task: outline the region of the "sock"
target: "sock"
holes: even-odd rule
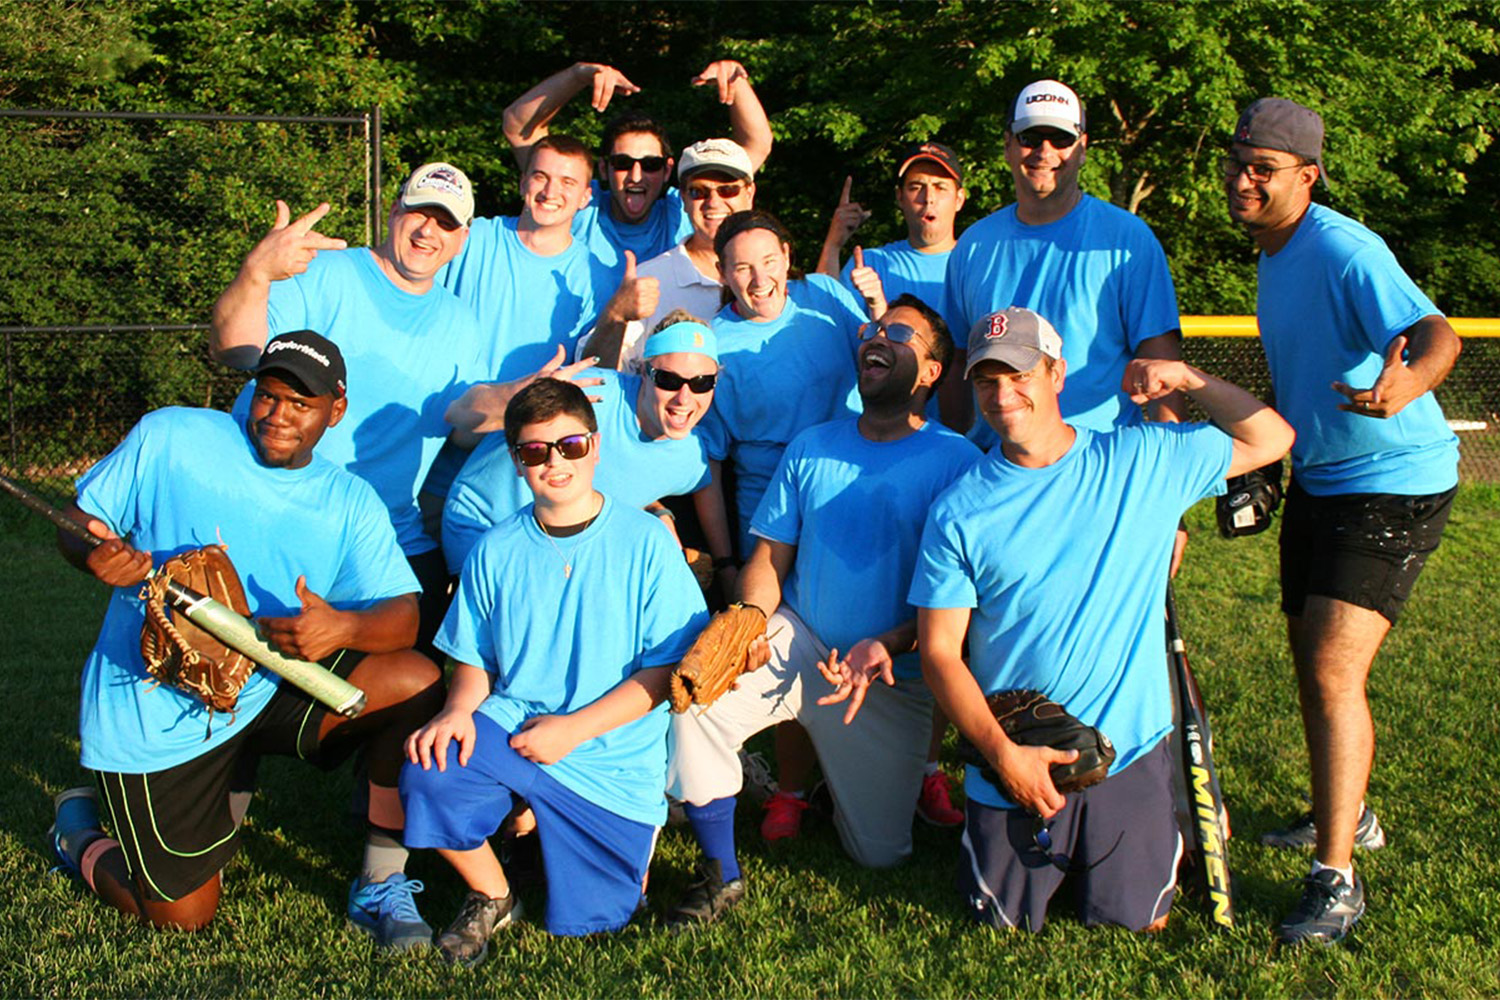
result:
[[[86,884],[97,892],[95,872],[100,859],[112,850],[120,849],[120,844],[102,833],[85,843],[78,858],[80,872]]]
[[[939,773],[939,762],[934,760],[930,760],[926,762],[924,771],[925,775],[930,776]]]
[[[107,835],[99,828],[82,828],[60,836],[59,840],[63,853],[76,865],[81,866],[83,856],[90,846],[99,841],[107,839]]]
[[[1343,868],[1339,868],[1323,864],[1315,859],[1312,863],[1310,875],[1316,876],[1320,872],[1324,870],[1332,870],[1338,873],[1346,883],[1352,885],[1353,881],[1353,865]]]
[[[401,841],[401,832],[370,825],[367,835],[361,879],[365,883],[383,882],[393,874],[402,873],[408,858],[408,852]]]
[[[734,849],[734,821],[736,797],[731,796],[714,800],[702,806],[684,802],[684,810],[694,834],[707,859],[720,862],[721,880],[727,883],[741,877],[741,872]]]

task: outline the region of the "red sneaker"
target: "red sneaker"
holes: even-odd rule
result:
[[[962,825],[965,818],[963,812],[954,807],[951,801],[949,780],[945,774],[940,771],[924,776],[916,809],[917,815],[924,821],[937,827],[956,827]]]
[[[803,812],[808,808],[808,802],[789,793],[778,791],[764,803],[765,814],[760,828],[763,839],[769,842],[794,838],[799,835]]]

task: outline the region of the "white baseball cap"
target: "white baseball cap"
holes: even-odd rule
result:
[[[461,226],[469,226],[474,216],[473,186],[465,174],[456,167],[444,162],[432,162],[417,168],[404,184],[398,203],[404,209],[429,206],[445,208]]]
[[[743,181],[753,181],[754,168],[748,154],[742,146],[733,140],[722,138],[711,138],[692,144],[682,151],[678,167],[678,182],[684,181],[696,173],[708,171],[719,172]]]
[[[1059,129],[1076,137],[1086,133],[1086,117],[1083,105],[1077,94],[1069,87],[1055,80],[1042,80],[1031,83],[1018,94],[1012,109],[1010,130],[1013,135],[1033,127],[1049,127]]]

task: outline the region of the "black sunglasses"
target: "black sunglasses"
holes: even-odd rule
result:
[[[1277,166],[1260,163],[1243,161],[1232,155],[1224,155],[1220,162],[1221,172],[1226,179],[1233,180],[1242,172],[1248,175],[1252,181],[1259,183],[1269,182],[1277,171],[1297,168],[1309,165],[1306,161]]]
[[[539,441],[520,442],[513,448],[513,452],[521,465],[528,467],[542,466],[547,460],[554,447],[562,458],[575,461],[584,458],[589,451],[593,434],[575,434],[563,437],[553,442]]]
[[[744,188],[744,184],[738,182],[714,185],[704,184],[691,185],[685,188],[684,192],[690,200],[707,200],[715,191],[721,199],[726,200],[732,199],[738,196]]]
[[[653,382],[659,389],[669,392],[678,392],[685,384],[693,394],[701,395],[713,391],[716,385],[717,373],[710,373],[688,378],[672,371],[651,367],[649,372]]]
[[[873,340],[878,333],[883,333],[886,339],[894,343],[908,343],[919,336],[918,331],[908,324],[898,323],[884,324],[878,321],[872,321],[859,328],[859,340]]]
[[[607,161],[610,167],[616,171],[629,172],[635,164],[640,164],[643,172],[648,173],[654,173],[663,170],[668,162],[667,157],[658,155],[642,157],[634,157],[621,153],[616,153],[608,156]]]
[[[1066,149],[1074,145],[1078,137],[1059,130],[1028,129],[1016,135],[1016,140],[1023,148],[1032,149],[1038,147],[1044,142],[1050,142],[1054,149]]]

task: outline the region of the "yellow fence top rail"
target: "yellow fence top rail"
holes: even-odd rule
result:
[[[1181,316],[1183,335],[1189,337],[1257,337],[1256,317],[1252,316]],[[1500,318],[1450,318],[1449,321],[1461,337],[1500,337]]]

